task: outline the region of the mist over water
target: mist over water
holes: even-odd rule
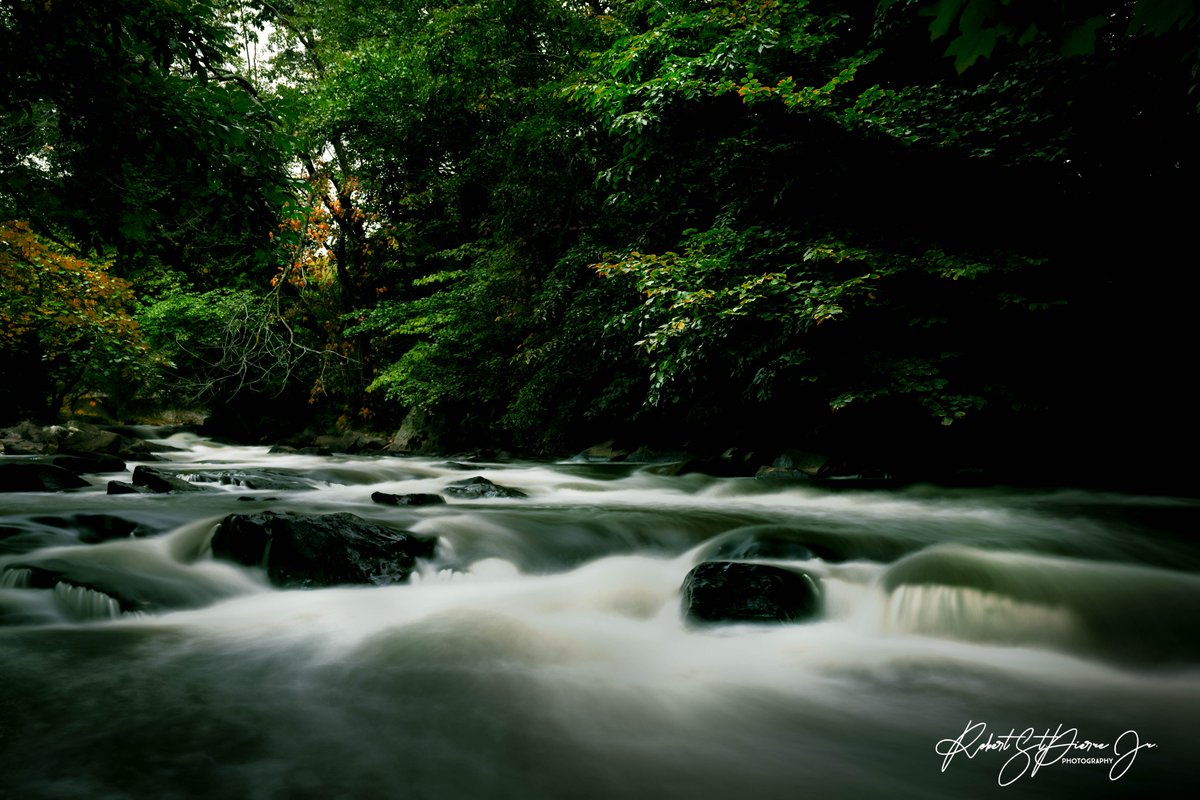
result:
[[[571,798],[1173,797],[1197,781],[1191,751],[1200,705],[1200,543],[1196,500],[1068,491],[960,490],[840,491],[693,475],[666,478],[631,464],[456,464],[430,459],[270,455],[265,448],[223,446],[182,433],[167,442],[187,449],[160,466],[212,487],[209,491],[175,495],[105,495],[106,476],[92,476],[93,488],[58,494],[0,494],[0,798]],[[346,513],[439,539],[439,551],[404,585],[281,590],[259,571],[213,560],[208,542],[223,515],[265,510]],[[822,589],[822,615],[804,624],[692,626],[683,619],[679,584],[697,562],[739,556],[806,572]],[[1028,739],[995,750],[963,749],[947,761],[936,749],[977,722],[995,736],[1061,727],[1105,748],[1050,751],[1045,764],[1000,787],[1037,752]],[[457,500],[436,507],[372,504],[370,493],[441,493],[449,483],[475,474],[528,494],[522,499]],[[224,470],[292,479],[287,490],[259,490],[211,479]],[[1144,745],[1115,781],[1108,765],[1062,762],[1132,749],[1129,731]],[[745,549],[761,541],[803,544],[815,558],[775,557]],[[94,542],[95,514],[125,519],[132,534]],[[52,589],[35,578],[58,575]]]

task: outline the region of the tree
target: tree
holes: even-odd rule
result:
[[[22,2],[6,3],[0,11],[0,201],[10,216],[27,220],[42,234],[61,232],[92,255],[116,247],[118,271],[133,275],[140,264],[161,262],[211,282],[231,282],[248,273],[270,274],[267,234],[274,228],[278,207],[288,194],[281,137],[245,79],[234,72],[233,32],[222,0],[151,0],[73,0],[69,2]]]
[[[1195,169],[1188,140],[1196,134],[1178,42],[1110,39],[1092,55],[1063,54],[1056,43],[1039,40],[997,54],[960,75],[939,67],[914,4],[876,4],[691,2],[627,5],[616,37],[567,91],[614,141],[616,156],[601,173],[610,206],[624,215],[627,238],[597,265],[602,274],[634,284],[643,300],[617,314],[613,323],[635,333],[650,362],[650,402],[673,409],[693,427],[723,420],[753,437],[757,425],[827,432],[839,445],[908,450],[935,441],[922,418],[961,431],[1068,433],[1075,446],[1095,417],[1081,409],[1152,403],[1144,358],[1167,368],[1159,342],[1187,316],[1179,308],[1130,328],[1108,326],[1124,305],[1118,293],[1141,246],[1175,259],[1186,226],[1169,197]],[[1069,234],[1063,227],[1062,208],[1098,223],[1105,237]],[[1139,383],[1114,382],[1100,364],[1105,360],[1138,370]],[[1090,351],[1082,337],[1110,345]],[[1166,281],[1179,280],[1168,267],[1157,273]]]
[[[53,420],[65,406],[74,407],[79,400],[93,394],[91,404],[103,398],[120,407],[119,389],[151,376],[157,366],[140,328],[131,315],[133,298],[130,284],[110,274],[107,264],[77,258],[64,248],[35,234],[27,222],[0,222],[0,370],[7,376],[0,394],[0,415],[10,418],[29,416]]]

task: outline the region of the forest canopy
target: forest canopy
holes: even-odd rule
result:
[[[169,407],[204,407],[244,432],[273,438],[307,426],[395,429],[405,418],[440,450],[482,446],[556,455],[605,439],[662,444],[796,442],[884,460],[917,450],[951,458],[1035,447],[1085,460],[1099,452],[1137,453],[1148,441],[1195,431],[1183,402],[1192,327],[1194,197],[1200,73],[1200,11],[1193,0],[1046,3],[1035,0],[613,0],[36,0],[0,4],[0,323],[0,416],[11,419],[103,410],[117,418]]]

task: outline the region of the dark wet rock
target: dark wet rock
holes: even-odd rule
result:
[[[22,440],[3,441],[3,446],[0,450],[6,455],[19,456],[37,456],[52,452],[55,448],[39,442],[29,442]]]
[[[116,455],[127,460],[144,461],[159,461],[163,460],[156,454],[174,452],[183,452],[185,448],[180,448],[155,442],[140,440],[127,440],[117,452]]]
[[[439,451],[440,445],[435,431],[436,426],[431,424],[424,413],[414,409],[407,414],[400,427],[387,443],[384,449],[387,453],[406,454],[430,453]]]
[[[667,451],[641,446],[627,455],[626,461],[631,463],[654,464],[669,464],[681,462],[688,458],[687,454],[680,451]]]
[[[809,451],[793,449],[782,451],[771,464],[772,468],[782,470],[791,470],[813,476],[820,474],[829,462],[829,457]]]
[[[817,454],[794,450],[787,451],[775,459],[772,465],[759,468],[754,477],[761,480],[786,480],[810,483],[816,487],[838,489],[866,489],[895,487],[902,483],[891,472],[875,467],[851,464],[833,460]]]
[[[689,620],[699,623],[747,623],[798,622],[814,618],[821,609],[821,599],[815,580],[806,574],[768,565],[729,561],[712,561],[699,564],[688,573],[681,587],[684,611]]]
[[[101,454],[67,453],[61,452],[52,459],[52,463],[77,474],[89,474],[119,472],[124,472],[127,467],[126,462],[120,458]]]
[[[105,425],[104,429],[114,432],[126,439],[135,440],[164,439],[177,434],[197,431],[198,425],[191,424],[147,424],[145,425]]]
[[[520,498],[527,497],[527,494],[519,490],[498,485],[481,476],[452,482],[444,491],[451,496],[466,499],[499,498]]]
[[[74,473],[62,467],[43,463],[12,463],[0,465],[0,492],[54,492],[86,487],[89,483]]]
[[[76,423],[66,427],[65,435],[59,440],[59,451],[67,450],[76,453],[92,453],[115,454],[122,448],[123,437],[113,432],[91,424],[80,424]]]
[[[445,499],[438,494],[422,493],[400,495],[375,491],[371,494],[371,500],[376,503],[390,505],[420,506],[445,504]]]
[[[745,454],[734,457],[695,457],[672,463],[656,464],[646,469],[649,473],[667,476],[682,476],[690,474],[700,474],[715,477],[749,477],[754,475],[757,467],[751,460],[745,460]]]
[[[386,439],[372,434],[360,432],[348,432],[343,434],[327,435],[314,437],[313,444],[318,447],[327,448],[334,452],[352,454],[381,452],[387,447],[388,443]]]
[[[155,493],[202,491],[209,487],[198,486],[174,475],[155,468],[140,465],[133,470],[132,482],[134,486],[146,488]]]
[[[208,470],[192,473],[186,473],[189,481],[204,484],[232,485],[254,490],[273,490],[277,491],[306,490],[315,488],[310,482],[298,477],[255,470],[222,470],[216,471]]]
[[[0,430],[0,441],[3,445],[3,453],[11,455],[32,455],[51,454],[57,451],[60,438],[65,430],[60,426],[42,426],[29,421],[24,421],[16,425]]]
[[[573,457],[572,461],[593,462],[620,462],[626,460],[629,456],[629,450],[614,446],[614,442],[610,440],[587,448]]]
[[[107,485],[106,493],[110,495],[131,494],[157,494],[154,490],[144,486],[138,486],[124,481],[114,480],[110,480]]]
[[[813,476],[807,471],[785,467],[769,466],[764,466],[759,468],[755,474],[755,479],[762,480],[804,482],[810,481]]]
[[[479,463],[472,463],[464,461],[446,461],[435,465],[441,468],[459,471],[476,471],[481,468]]]
[[[901,481],[889,471],[877,467],[829,461],[810,479],[815,484],[823,488],[846,489],[862,489],[891,488],[901,485]]]
[[[41,426],[31,422],[23,422],[16,426],[0,430],[0,439],[5,453],[15,455],[40,455],[69,454],[81,457],[92,456],[105,456],[131,460],[158,460],[156,453],[179,450],[173,447],[125,435],[118,429],[103,428],[97,425],[76,420],[64,425]]]
[[[326,447],[302,445],[300,446],[280,443],[273,446],[268,452],[272,454],[300,455],[323,456],[330,456],[334,453],[330,448]]]
[[[308,587],[344,584],[389,584],[407,581],[418,558],[429,558],[435,553],[436,539],[397,530],[365,520],[352,514],[302,515],[285,512],[228,515],[221,523],[212,540],[212,549],[215,557],[246,565],[264,568],[275,585]]]

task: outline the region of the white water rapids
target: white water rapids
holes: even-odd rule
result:
[[[182,433],[167,442],[185,449],[156,466],[185,476],[224,471],[290,478],[284,490],[209,483],[210,491],[167,495],[105,495],[105,483],[129,474],[89,476],[93,487],[59,494],[0,493],[0,798],[597,798],[728,798],[1189,797],[1200,773],[1191,757],[1200,705],[1200,502],[1072,491],[959,490],[833,491],[746,479],[664,476],[639,465],[459,464],[431,459],[271,455],[264,448],[223,446]],[[214,560],[207,544],[223,515],[265,510],[354,514],[395,528],[439,537],[439,553],[406,585],[280,590],[261,571]],[[681,613],[680,583],[693,566],[763,536],[793,540],[841,558],[770,562],[813,575],[824,594],[821,617],[799,624],[690,626]],[[421,507],[375,505],[370,493],[440,493],[452,481],[477,474],[527,493],[528,498],[463,500]],[[137,598],[148,610],[129,614],[114,597]],[[36,583],[38,573],[60,576],[53,588]]]

